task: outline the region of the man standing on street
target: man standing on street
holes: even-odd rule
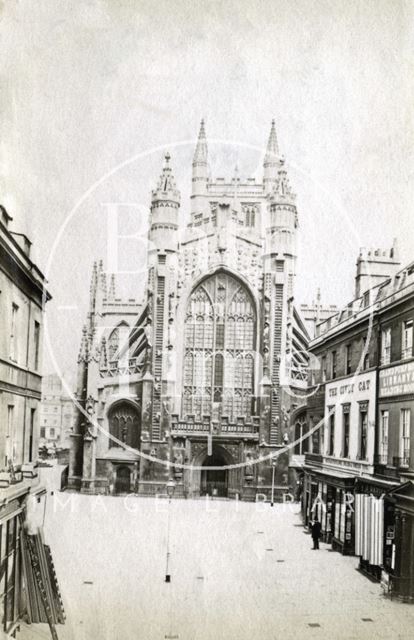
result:
[[[319,539],[321,535],[321,523],[319,522],[317,517],[315,517],[311,529],[311,533],[313,541],[314,547],[313,545],[313,550],[318,550],[319,548]]]

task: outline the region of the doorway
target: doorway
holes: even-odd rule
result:
[[[200,495],[207,495],[217,497],[227,497],[228,493],[228,469],[211,469],[211,467],[226,467],[226,462],[221,454],[213,452],[213,455],[206,457],[202,465],[200,489]]]
[[[131,480],[131,472],[129,468],[125,466],[119,466],[116,472],[115,493],[120,494],[128,493],[132,490],[130,488]]]

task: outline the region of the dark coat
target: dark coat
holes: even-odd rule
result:
[[[319,522],[314,522],[311,528],[311,530],[312,538],[317,539],[319,539],[321,535],[321,523]]]

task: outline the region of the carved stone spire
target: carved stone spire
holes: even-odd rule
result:
[[[272,200],[285,201],[294,204],[296,197],[294,193],[291,188],[287,174],[284,158],[280,158],[280,167],[277,172],[277,177],[273,187],[271,196]]]
[[[268,140],[265,159],[264,163],[269,162],[277,162],[279,155],[279,151],[276,130],[275,125],[275,121],[273,118],[271,125],[271,129]]]
[[[89,345],[88,336],[88,330],[86,324],[83,327],[82,331],[82,335],[79,353],[78,356],[78,363],[85,362],[87,362],[88,358]]]
[[[268,141],[263,165],[264,169],[264,185],[266,193],[270,192],[274,182],[276,180],[278,167],[280,166],[279,150],[275,125],[275,120],[272,120],[271,128]]]
[[[208,158],[208,151],[204,119],[202,119],[200,124],[200,128],[199,132],[193,160],[193,165],[196,163],[203,163],[207,164]]]
[[[192,195],[193,199],[192,208],[192,213],[197,213],[201,202],[197,200],[197,196],[203,196],[207,193],[209,177],[208,154],[208,149],[205,129],[204,120],[201,120],[200,128],[195,149],[192,165]]]
[[[91,311],[94,308],[97,290],[98,282],[98,273],[96,260],[93,264],[91,279],[90,288],[90,307]]]
[[[99,284],[104,298],[107,296],[107,290],[106,273],[104,269],[103,262],[104,261],[100,259],[98,267],[99,279]]]
[[[115,299],[116,295],[115,278],[115,274],[111,274],[109,287],[108,292],[108,298],[111,302],[112,301]]]
[[[162,200],[167,200],[175,202],[178,204],[180,203],[180,193],[176,187],[175,179],[172,170],[170,163],[171,157],[167,151],[164,157],[164,164],[162,170],[156,189],[152,193],[152,204]]]

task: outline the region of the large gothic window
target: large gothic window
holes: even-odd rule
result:
[[[138,412],[129,402],[120,402],[113,407],[108,416],[109,422],[109,432],[121,442],[135,449],[139,449],[140,443],[140,421]],[[117,447],[122,446],[110,438],[109,447]]]
[[[255,317],[253,300],[244,286],[229,274],[220,273],[206,279],[193,291],[188,303],[185,324],[185,339],[183,385],[183,415],[195,414],[197,420],[206,414],[217,420],[222,416],[226,416],[233,420],[239,417],[251,417],[254,376],[254,357]]]

